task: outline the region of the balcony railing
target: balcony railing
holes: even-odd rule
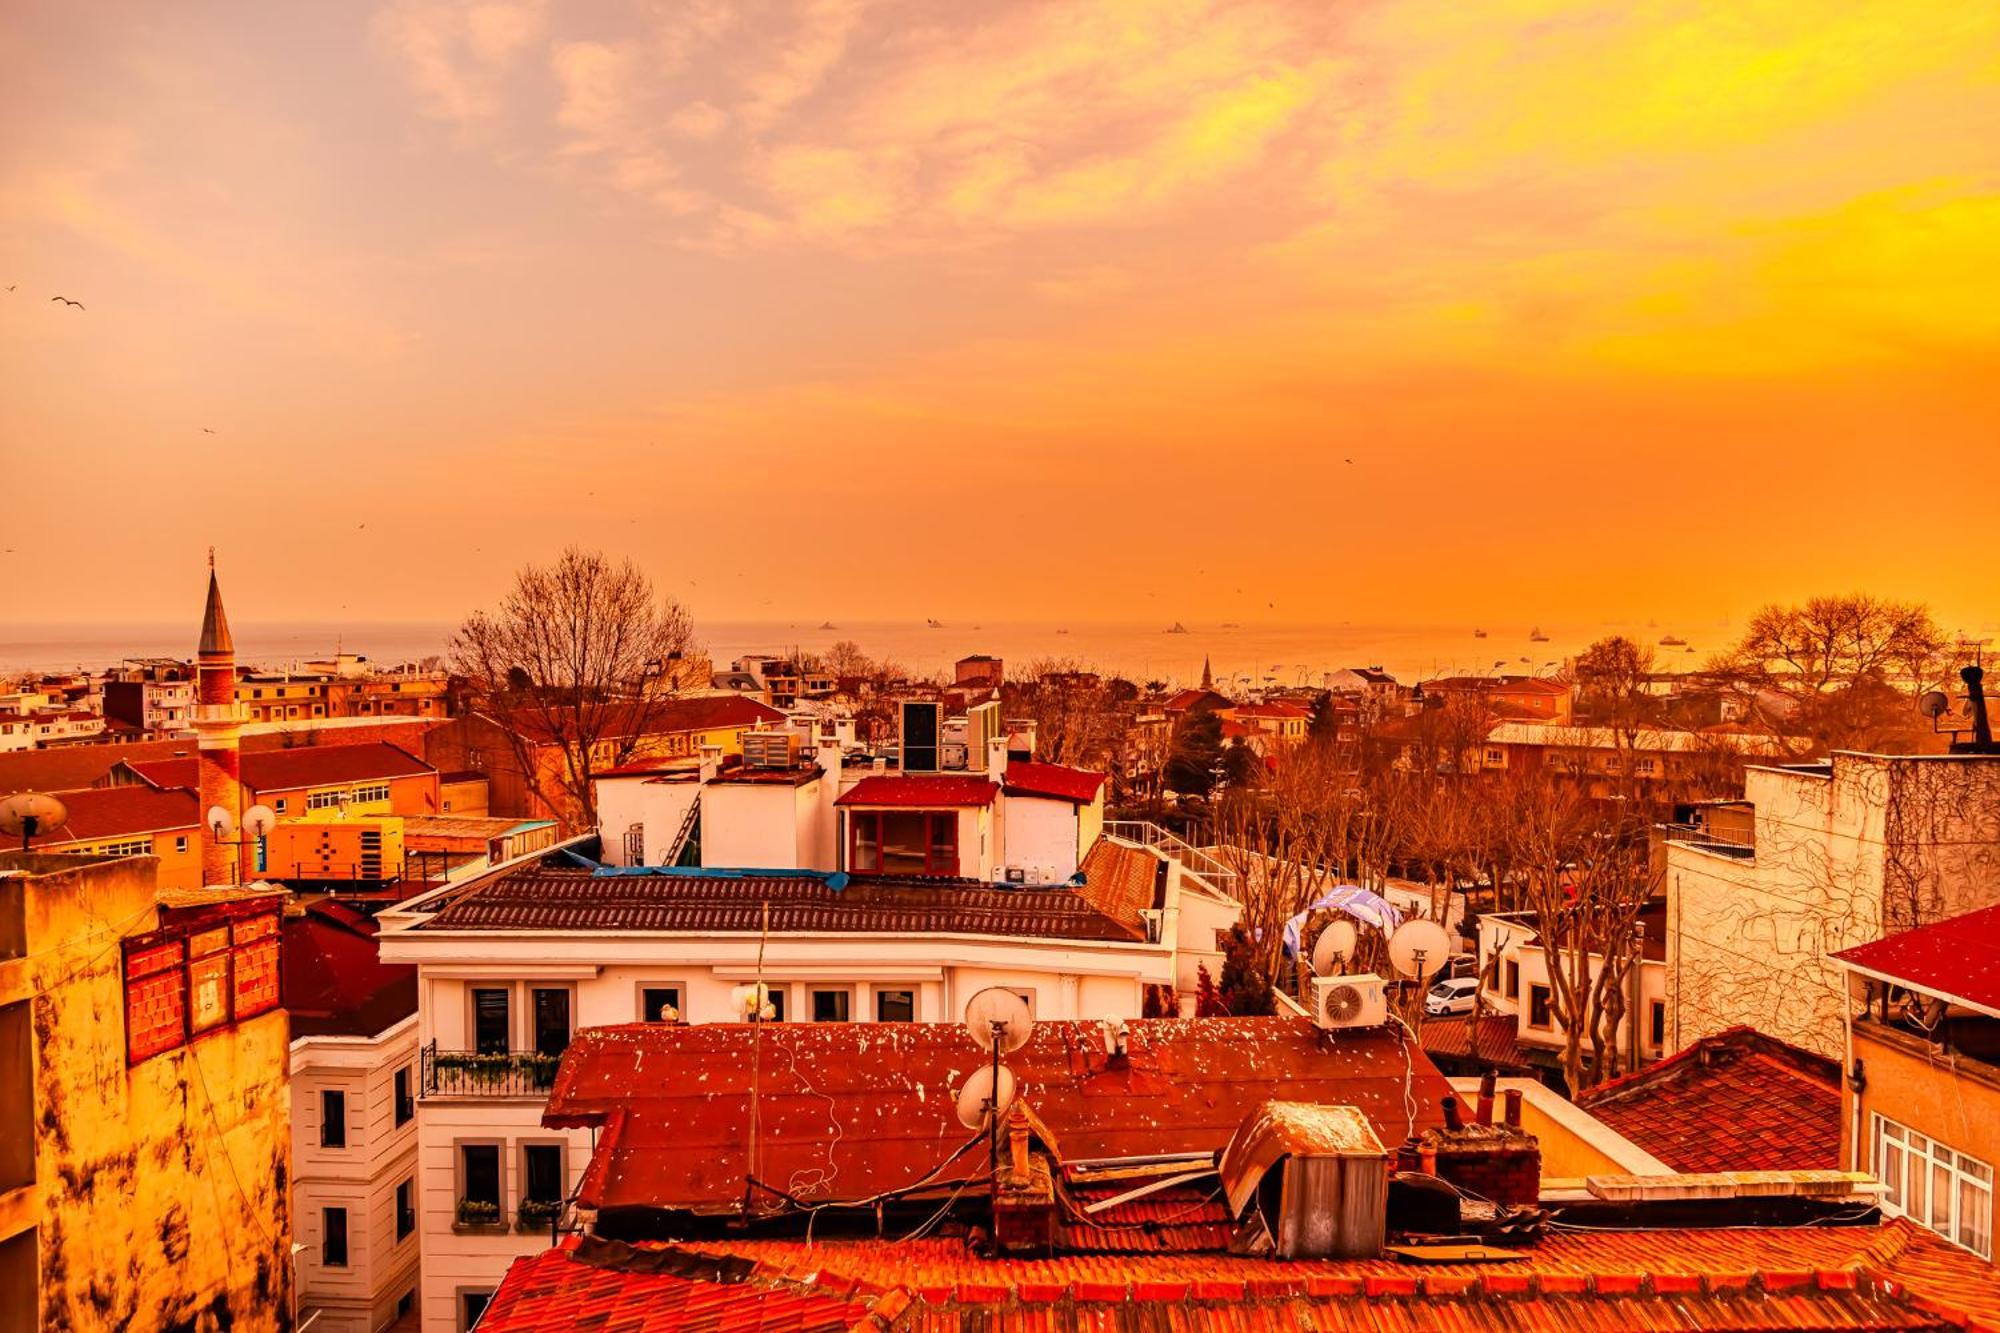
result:
[[[1190,876],[1217,896],[1234,899],[1237,892],[1237,874],[1214,856],[1193,846],[1171,832],[1149,821],[1105,821],[1104,832],[1108,835],[1160,851],[1181,863],[1184,876]]]
[[[421,1081],[424,1096],[509,1097],[545,1096],[553,1083],[561,1057],[535,1051],[515,1052],[440,1051],[433,1042],[421,1050]]]
[[[1757,853],[1754,841],[1747,842],[1712,831],[1705,825],[1689,823],[1664,823],[1658,826],[1667,840],[1692,846],[1710,853],[1742,859],[1753,859]]]

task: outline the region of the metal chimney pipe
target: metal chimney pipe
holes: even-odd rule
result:
[[[1482,1075],[1479,1086],[1476,1117],[1476,1123],[1482,1126],[1491,1126],[1493,1122],[1497,1074],[1495,1070],[1490,1069]]]
[[[1505,1124],[1510,1128],[1518,1130],[1522,1124],[1522,1109],[1524,1097],[1522,1090],[1515,1088],[1510,1088],[1504,1092],[1504,1114]]]
[[[1455,1095],[1446,1095],[1440,1103],[1447,1129],[1456,1132],[1463,1128],[1463,1115],[1461,1103]]]

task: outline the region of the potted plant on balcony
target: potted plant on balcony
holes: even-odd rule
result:
[[[518,1230],[528,1232],[548,1229],[560,1214],[563,1206],[558,1200],[522,1199],[516,1208],[516,1225]]]
[[[464,1198],[458,1201],[456,1209],[456,1223],[462,1227],[496,1227],[501,1225],[500,1207],[496,1201]]]
[[[520,1067],[537,1089],[546,1089],[552,1085],[562,1056],[537,1052],[530,1052],[517,1057]]]

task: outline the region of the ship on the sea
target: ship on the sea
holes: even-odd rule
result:
[[[1482,628],[1476,628],[1473,631],[1473,637],[1476,639],[1486,639],[1488,633]]]
[[[1531,642],[1542,643],[1550,641],[1548,636],[1537,626],[1531,632],[1529,637]]]
[[[1670,634],[1659,639],[1659,645],[1666,647],[1688,647],[1686,640],[1676,635]]]
[[[1172,634],[1188,634],[1190,631],[1181,623],[1177,621],[1163,633]]]

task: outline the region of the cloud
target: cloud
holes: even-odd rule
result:
[[[504,77],[543,32],[546,6],[541,0],[463,6],[430,0],[398,0],[376,12],[369,27],[376,45],[399,64],[426,114],[463,124],[489,119],[502,110]]]

